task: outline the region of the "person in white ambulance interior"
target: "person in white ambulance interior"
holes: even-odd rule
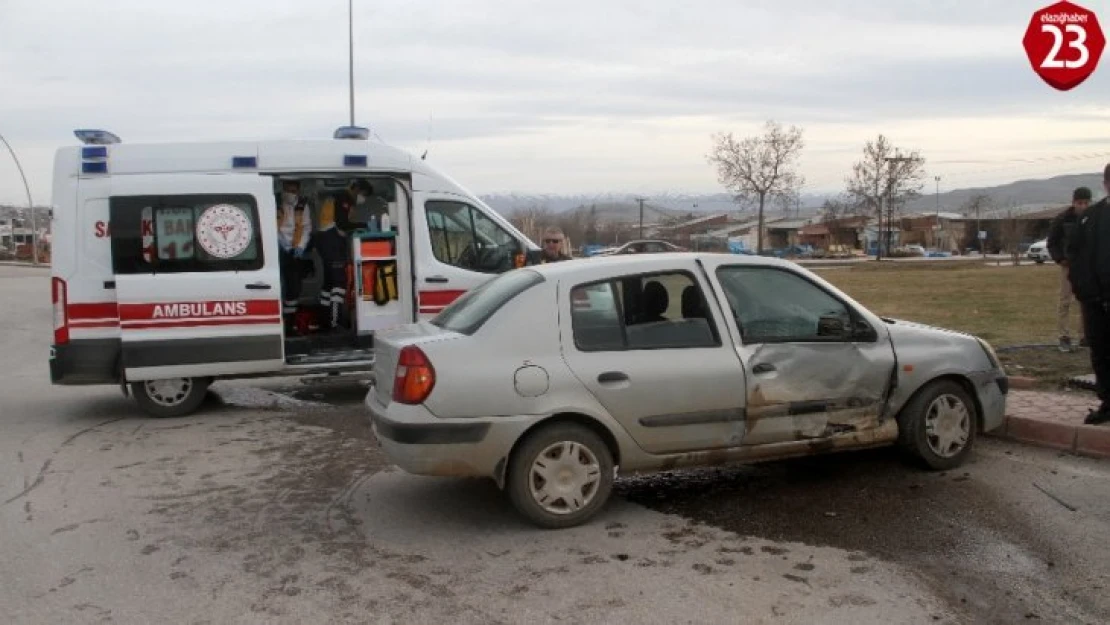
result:
[[[312,232],[310,211],[307,198],[300,195],[300,182],[295,180],[284,180],[282,184],[282,191],[277,215],[280,252],[280,268],[282,284],[283,315],[287,328],[292,327],[292,316],[296,313],[303,282],[303,267],[301,259],[305,256]]]
[[[318,230],[315,236],[315,247],[320,254],[324,265],[324,272],[320,295],[320,303],[329,314],[321,325],[332,330],[340,328],[340,310],[346,301],[347,271],[350,241],[348,236],[354,229],[365,228],[368,224],[350,221],[350,212],[358,205],[364,204],[373,193],[373,187],[367,181],[355,180],[345,189],[327,198],[321,207],[318,222]]]

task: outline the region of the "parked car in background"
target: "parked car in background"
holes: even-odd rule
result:
[[[1051,259],[1050,255],[1047,248],[1047,240],[1042,240],[1034,243],[1030,246],[1026,253],[1026,257],[1034,261],[1038,264],[1042,264]]]
[[[376,378],[365,400],[375,433],[390,460],[414,474],[492,477],[524,516],[543,528],[569,527],[587,521],[605,506],[617,472],[638,473],[692,466],[758,461],[898,444],[930,469],[949,470],[967,460],[979,432],[996,429],[1004,417],[1008,381],[991,346],[976,337],[876,316],[817,275],[793,263],[759,256],[689,253],[599,259],[588,263],[557,263],[513,270],[470,291],[433,319],[377,333]]]
[[[688,249],[662,240],[637,240],[635,241],[630,241],[618,247],[609,248],[596,253],[595,256],[605,256],[635,254],[648,254],[674,252],[684,252]]]

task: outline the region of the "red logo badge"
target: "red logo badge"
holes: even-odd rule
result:
[[[1035,73],[1053,88],[1063,91],[1070,90],[1085,81],[1095,70],[1106,43],[1104,35],[1094,12],[1065,0],[1037,10],[1032,17],[1023,39],[1023,45]]]

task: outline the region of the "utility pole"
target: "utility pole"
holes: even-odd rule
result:
[[[355,122],[354,105],[354,90],[353,67],[353,0],[349,0],[349,92],[350,120],[350,125],[354,126]]]
[[[934,242],[935,245],[940,238],[941,224],[939,214],[940,210],[939,195],[939,183],[942,176],[936,175],[935,177],[936,187],[936,214],[935,227],[936,236]],[[939,245],[937,245],[937,246],[939,250]]]
[[[639,204],[639,238],[642,239],[644,238],[644,226],[643,222],[644,218],[644,204],[645,198],[636,198]]]
[[[24,186],[31,215],[32,234],[31,238],[32,256],[32,263],[35,265],[39,264],[37,229],[37,220],[32,197],[23,168],[14,150],[4,137],[0,134],[0,140],[5,146],[11,155],[16,165]],[[14,239],[14,227],[13,229],[13,241]]]

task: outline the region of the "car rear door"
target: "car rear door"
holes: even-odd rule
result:
[[[709,267],[719,287],[722,299],[731,310],[735,325],[736,349],[743,362],[748,381],[746,414],[748,426],[744,444],[751,445],[824,438],[837,434],[859,432],[879,427],[895,371],[895,355],[886,327],[875,327],[853,305],[801,273],[779,266],[756,264],[731,264],[720,260]]]
[[[620,275],[610,279],[579,284],[561,282],[559,300],[563,358],[579,380],[615,420],[619,422],[645,451],[658,454],[727,448],[741,445],[744,433],[745,380],[741,362],[729,339],[718,308],[708,306],[706,284],[692,262],[661,271]],[[654,281],[666,290],[665,301],[650,305],[646,293]]]
[[[413,237],[416,252],[414,262],[418,319],[429,319],[467,291],[482,284],[494,276],[523,265],[525,245],[507,226],[468,198],[453,193],[417,192],[414,199]]]
[[[254,373],[277,370],[284,365],[275,203],[271,180],[257,175],[156,175],[113,178],[109,204],[112,233],[112,257],[122,337],[122,364],[127,380],[157,379]]]

